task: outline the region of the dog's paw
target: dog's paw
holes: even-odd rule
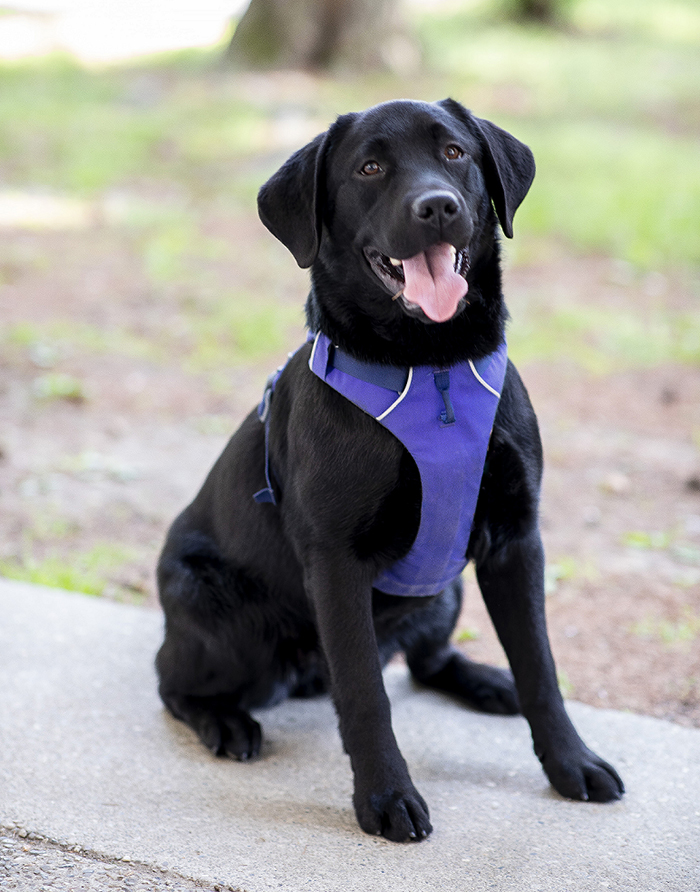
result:
[[[625,791],[624,784],[615,769],[608,763],[583,745],[578,751],[569,753],[563,758],[550,757],[546,752],[538,755],[544,770],[552,786],[563,796],[569,799],[598,802],[608,802],[620,799]]]
[[[427,804],[414,787],[409,790],[395,790],[361,796],[356,793],[354,799],[355,810],[360,827],[368,834],[383,836],[390,841],[399,842],[419,841],[426,838],[432,831]]]
[[[245,711],[239,711],[223,714],[209,712],[201,716],[195,729],[203,742],[216,756],[227,756],[240,761],[247,761],[257,756],[260,752],[262,737],[260,724],[249,716]]]
[[[477,663],[470,663],[470,686],[468,692],[462,696],[475,707],[480,710],[487,713],[505,715],[515,715],[520,713],[520,706],[514,680],[510,670]]]
[[[414,675],[422,684],[455,696],[475,709],[492,714],[511,715],[520,713],[520,707],[512,673],[508,670],[475,662],[454,651],[440,670],[429,675],[414,671]]]

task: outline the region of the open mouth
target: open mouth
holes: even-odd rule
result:
[[[439,243],[412,257],[401,260],[390,257],[371,247],[364,249],[365,256],[373,272],[395,300],[401,298],[403,309],[411,315],[418,315],[432,322],[441,322],[450,319],[462,308],[468,288],[466,279],[469,268],[469,256],[467,251],[446,243]]]

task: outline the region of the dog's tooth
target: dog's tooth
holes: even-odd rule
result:
[[[403,262],[395,258],[390,257],[389,259],[391,264],[395,267],[401,267]]]

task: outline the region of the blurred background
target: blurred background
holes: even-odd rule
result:
[[[542,510],[551,634],[565,696],[700,725],[700,2],[694,0],[251,0],[24,0],[0,3],[0,575],[155,607],[154,565],[167,526],[193,495],[232,431],[259,398],[266,377],[304,337],[302,308],[309,279],[256,219],[256,190],[289,154],[326,128],[336,115],[399,96],[435,100],[450,95],[531,145],[537,161],[538,176],[515,220],[515,239],[503,246],[510,346],[540,417],[547,461]],[[468,599],[457,640],[474,658],[504,663],[469,570]]]

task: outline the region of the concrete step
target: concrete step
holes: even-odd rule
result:
[[[74,846],[97,864],[128,865],[134,876],[124,888],[134,887],[151,871],[169,877],[170,888],[191,889],[192,883],[247,892],[310,890],[314,892],[440,892],[610,890],[697,892],[700,888],[700,732],[659,720],[568,703],[570,713],[585,741],[620,770],[629,792],[621,802],[610,805],[568,802],[552,792],[532,751],[528,727],[523,719],[480,715],[438,694],[414,688],[404,668],[392,665],[385,671],[396,734],[416,785],[430,806],[434,834],[421,844],[397,845],[360,832],[351,805],[351,774],[329,698],[287,702],[258,714],[265,738],[261,759],[245,764],[211,757],[189,729],[166,714],[157,695],[153,659],[161,638],[162,618],[158,612],[0,579],[0,819],[9,848],[38,836],[61,857]],[[22,858],[6,862],[19,865],[11,889],[41,889],[29,875],[21,886]],[[71,890],[114,887],[73,885]]]

